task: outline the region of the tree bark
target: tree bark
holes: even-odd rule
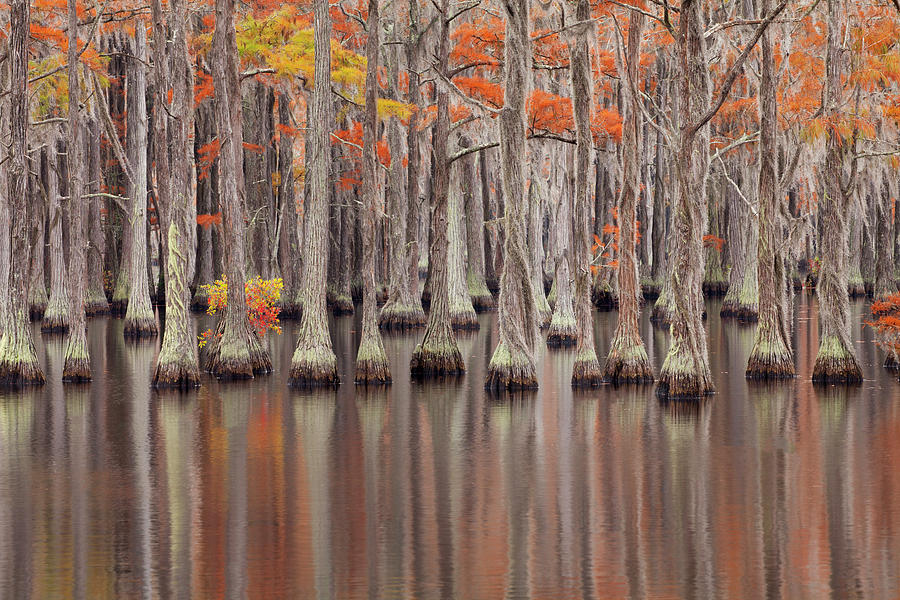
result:
[[[467,259],[466,283],[473,307],[477,313],[494,309],[496,305],[493,297],[487,286],[485,275],[485,258],[484,211],[483,198],[476,194],[476,188],[475,157],[470,155],[462,159],[462,181],[468,183],[462,187],[465,222],[466,226]]]
[[[69,232],[70,238],[68,272],[76,276],[71,278],[69,327],[63,369],[63,381],[79,383],[91,380],[90,358],[86,337],[86,320],[84,304],[85,288],[85,278],[79,275],[85,273],[86,263],[86,239],[84,225],[84,205],[83,198],[85,165],[84,154],[84,132],[81,105],[78,49],[76,0],[67,0],[68,49],[67,54],[68,98],[67,164],[69,207]]]
[[[298,343],[292,358],[289,384],[295,386],[333,385],[339,383],[335,358],[329,333],[326,300],[327,271],[328,215],[331,186],[329,180],[329,172],[331,161],[330,136],[332,119],[331,110],[331,57],[330,52],[331,22],[327,0],[314,0],[315,85],[311,109],[311,122],[317,125],[310,130],[307,158],[307,174],[310,193],[306,199],[305,212],[306,223],[303,237],[306,279],[303,289],[301,322]]]
[[[28,120],[28,46],[30,24],[30,8],[28,0],[11,0],[9,13],[10,27],[8,37],[10,72],[10,98],[9,102],[10,144],[7,174],[8,195],[6,200],[10,222],[11,245],[9,279],[9,295],[0,347],[0,385],[13,387],[44,383],[44,376],[37,358],[28,318],[27,285],[30,248],[27,232],[29,212],[26,193],[27,171],[26,152]]]
[[[695,398],[713,392],[713,385],[709,365],[705,331],[703,325],[703,298],[701,285],[704,271],[702,234],[706,229],[706,186],[709,158],[709,124],[694,125],[693,120],[707,112],[711,102],[711,96],[700,3],[696,0],[685,0],[682,4],[678,22],[677,51],[682,80],[677,88],[680,98],[678,102],[680,130],[677,134],[675,157],[676,183],[671,279],[671,288],[674,305],[671,328],[671,344],[660,374],[658,393],[667,398]]]
[[[893,271],[894,259],[892,203],[888,185],[885,181],[882,189],[875,189],[875,226],[876,230],[874,298],[882,301],[888,296],[897,292],[897,288]]]
[[[462,182],[463,165],[459,164],[464,158],[451,166],[451,189],[448,210],[449,221],[448,225],[449,249],[449,290],[451,322],[455,330],[476,330],[480,327],[466,280],[466,268],[465,245],[463,237],[465,233],[465,216],[462,209],[463,205],[464,186]]]
[[[568,263],[568,252],[566,251],[557,258],[554,282],[554,287],[556,291],[556,297],[553,314],[549,327],[547,345],[551,347],[565,347],[577,345],[578,339],[578,326],[573,305],[573,301]]]
[[[363,279],[362,335],[357,355],[355,382],[363,384],[391,384],[390,368],[376,317],[376,266],[375,262],[376,240],[376,224],[382,209],[379,205],[378,196],[382,188],[379,184],[378,161],[375,148],[378,125],[377,103],[378,89],[377,73],[380,48],[379,0],[369,0],[367,27],[368,32],[365,104],[365,118],[363,127],[362,176],[361,185],[363,194],[362,237],[363,268],[360,273]]]
[[[128,160],[132,166],[134,179],[129,191],[131,207],[130,223],[131,227],[131,251],[128,305],[125,314],[124,333],[125,337],[156,337],[158,331],[149,293],[147,247],[147,148],[148,144],[146,94],[146,34],[143,26],[135,29],[135,41],[133,57],[128,64],[129,87],[128,92],[128,129],[127,134]]]
[[[450,319],[448,265],[448,199],[450,171],[447,143],[450,131],[449,96],[447,89],[438,88],[436,102],[436,118],[432,133],[433,161],[432,193],[431,234],[429,252],[429,275],[432,282],[428,321],[424,337],[413,353],[410,366],[411,374],[416,377],[437,377],[462,374],[466,369],[455,338]],[[439,33],[437,55],[437,69],[444,75],[448,73],[449,51],[449,0],[442,0],[439,18],[441,26]]]
[[[734,318],[746,322],[752,322],[758,319],[759,302],[757,257],[758,235],[758,219],[734,189],[725,188],[729,203],[728,236],[731,261],[731,270],[729,274],[729,286],[724,298],[720,314],[722,318]],[[731,179],[741,185],[740,177]],[[722,185],[732,187],[729,183],[723,181]]]
[[[238,55],[233,17],[235,11],[234,0],[216,0],[216,21],[211,54],[215,92],[215,107],[218,137],[221,142],[219,161],[220,172],[219,189],[223,220],[225,267],[228,285],[226,309],[218,324],[206,361],[206,368],[221,379],[251,379],[255,373],[271,372],[271,360],[257,333],[249,326],[245,293],[245,260],[244,253],[245,217],[243,209],[244,181],[242,163],[243,140]]]
[[[167,148],[168,162],[170,166],[168,180],[157,175],[158,186],[168,186],[167,194],[169,205],[166,210],[168,217],[165,295],[165,328],[153,382],[156,387],[176,387],[185,389],[198,386],[200,381],[197,349],[190,324],[189,304],[190,300],[189,279],[191,244],[191,231],[195,228],[196,214],[194,199],[190,193],[192,173],[191,167],[192,149],[189,133],[193,130],[193,74],[189,59],[186,31],[187,11],[185,0],[169,0],[168,27],[172,39],[166,46],[170,53],[172,96],[172,117],[167,126],[170,142]]]
[[[616,329],[603,373],[604,379],[614,383],[639,382],[653,382],[653,371],[639,330],[640,296],[636,250],[636,207],[640,194],[640,165],[642,153],[642,134],[639,89],[641,39],[645,16],[638,12],[631,12],[629,24],[627,47],[624,63],[622,67],[625,83],[623,87],[627,112],[623,125],[622,147],[624,160],[622,182],[618,203],[619,247],[617,267],[619,308]]]
[[[104,279],[103,268],[104,258],[103,254],[105,242],[101,212],[101,204],[104,200],[99,197],[93,197],[88,202],[87,209],[89,216],[87,227],[88,231],[87,278],[84,305],[86,316],[90,317],[107,314],[109,310],[109,306],[103,285]],[[89,138],[87,146],[89,157],[89,166],[88,189],[91,194],[98,194],[101,190],[102,173],[101,167],[100,144],[91,142],[91,140],[100,140],[99,126],[96,118],[91,118],[89,124]]]
[[[760,65],[759,111],[760,123],[758,197],[759,201],[757,255],[759,302],[759,315],[754,342],[748,361],[746,376],[752,379],[779,379],[793,377],[795,372],[791,347],[790,326],[786,315],[787,295],[787,274],[780,239],[782,228],[783,194],[776,178],[777,132],[777,102],[773,45],[770,33],[766,30],[760,39],[761,60]],[[765,15],[770,9],[772,0],[761,0],[760,14]]]
[[[60,199],[60,184],[59,180],[60,166],[57,141],[52,139],[47,146],[46,161],[46,177],[49,208],[49,253],[51,274],[50,279],[50,298],[41,323],[41,332],[46,333],[64,333],[68,331],[70,310],[67,273],[63,248],[63,231],[65,218]]]
[[[499,321],[499,343],[490,361],[485,386],[491,390],[536,388],[538,384],[535,368],[534,353],[539,315],[535,292],[532,286],[534,279],[527,241],[527,221],[529,215],[523,164],[527,164],[527,152],[525,134],[525,104],[531,89],[531,64],[529,3],[516,0],[503,0],[501,4],[506,16],[504,63],[504,105],[499,117],[501,164],[506,208],[505,215],[506,242],[498,305]]]
[[[592,276],[591,269],[593,234],[591,224],[592,202],[590,184],[590,170],[593,141],[590,129],[590,115],[592,103],[592,77],[588,37],[589,31],[580,31],[570,46],[570,74],[576,135],[573,239],[574,253],[575,309],[577,332],[576,356],[572,377],[572,386],[594,386],[601,382],[602,375],[596,352],[593,327],[593,313],[591,299]],[[583,23],[589,19],[591,10],[589,0],[578,0],[576,11],[576,20]]]
[[[847,219],[850,208],[850,191],[845,191],[843,177],[845,153],[852,145],[840,139],[835,131],[829,130],[826,142],[826,153],[823,167],[824,193],[819,205],[822,233],[820,253],[822,257],[816,289],[819,302],[820,332],[820,343],[813,371],[813,381],[821,383],[858,383],[862,381],[862,375],[850,335],[848,289],[849,270],[848,257],[849,232]],[[837,119],[840,113],[842,100],[840,30],[840,8],[838,0],[827,0],[826,66],[824,98],[826,118]]]
[[[45,246],[46,202],[35,191],[36,185],[32,185],[31,195],[33,211],[31,216],[32,230],[31,238],[34,242],[31,259],[29,290],[29,315],[31,321],[41,321],[49,300],[45,278],[44,262]],[[8,242],[2,242],[4,246],[6,278],[8,283],[9,255]],[[6,232],[8,240],[8,216],[3,219],[5,223],[5,232],[0,231],[0,235]],[[0,210],[4,211],[8,208],[4,205]],[[39,164],[41,160],[33,161]],[[36,171],[40,171],[39,166]]]

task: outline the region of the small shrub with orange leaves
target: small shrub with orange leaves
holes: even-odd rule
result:
[[[883,300],[873,302],[871,309],[873,320],[866,323],[876,331],[877,336],[876,343],[887,351],[893,356],[895,363],[900,355],[900,293],[894,293]]]
[[[280,308],[279,303],[284,285],[283,280],[279,278],[264,280],[258,276],[245,282],[245,293],[249,323],[261,338],[269,329],[279,334],[281,330],[279,319]],[[223,276],[220,280],[203,286],[208,293],[208,303],[207,314],[213,315],[227,306],[227,294],[228,288],[227,277]],[[199,335],[199,347],[204,347],[215,335],[212,330],[206,330]]]

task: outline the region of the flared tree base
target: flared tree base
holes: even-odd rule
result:
[[[657,281],[646,279],[641,282],[642,297],[647,301],[657,299],[662,291],[662,283]]]
[[[573,368],[572,378],[571,382],[572,386],[578,388],[599,386],[603,381],[602,371],[598,359],[594,350],[590,349],[580,353],[576,358]]]
[[[779,352],[770,352],[755,346],[751,351],[745,375],[747,379],[756,380],[778,380],[795,378],[795,371],[792,356],[785,351]]]
[[[612,287],[607,283],[593,285],[591,289],[591,299],[593,304],[599,309],[605,311],[614,310],[618,304],[618,299]]]
[[[122,317],[127,313],[128,299],[119,299],[114,297],[110,303],[110,312],[112,316],[117,317]],[[207,310],[205,306],[202,310],[203,311]]]
[[[489,365],[485,383],[485,389],[494,392],[534,389],[538,389],[538,382],[534,363],[527,355],[522,352],[511,349],[502,341],[495,351]]]
[[[42,303],[31,303],[29,306],[29,317],[30,321],[34,322],[41,321],[46,311],[47,306],[46,302]]]
[[[539,329],[543,331],[549,328],[552,321],[552,312],[549,307],[546,303],[543,308],[538,308],[537,316]]]
[[[701,399],[713,393],[714,391],[712,384],[708,379],[696,373],[684,372],[673,373],[664,371],[660,376],[657,392],[658,397],[670,400],[684,400]]]
[[[17,388],[34,385],[43,385],[46,381],[36,358],[28,360],[0,360],[0,387]]]
[[[710,279],[708,280],[704,280],[702,287],[704,295],[708,297],[718,297],[725,296],[727,293],[729,285],[727,281],[723,279]]]
[[[395,302],[385,305],[380,314],[378,324],[381,329],[387,331],[403,331],[425,327],[426,322],[426,317],[424,311],[419,307],[404,305]]]
[[[477,313],[487,312],[496,310],[496,303],[493,296],[488,291],[486,294],[470,295],[472,304],[474,309]]]
[[[413,353],[410,364],[410,372],[412,377],[423,378],[454,376],[462,375],[465,371],[465,365],[458,347],[455,343],[448,343],[440,346],[432,344],[419,344]]]
[[[84,307],[86,317],[96,317],[109,314],[110,310],[108,302],[106,300],[105,296],[102,297],[85,300]]]
[[[48,309],[44,314],[41,323],[41,333],[67,333],[69,330],[69,321],[68,314],[63,311]]]
[[[153,386],[157,388],[174,389],[181,389],[183,390],[192,389],[200,386],[200,374],[198,366],[191,359],[186,360],[166,361],[161,360],[157,365],[153,381]]]
[[[474,331],[480,328],[476,313],[471,307],[470,309],[456,310],[451,309],[450,315],[452,328],[457,331]]]
[[[486,278],[486,285],[492,294],[493,295],[497,295],[499,292],[499,278],[495,277]]]
[[[298,320],[302,318],[302,304],[296,299],[291,299],[283,302],[279,315],[279,319],[290,320]]]
[[[340,294],[335,296],[334,300],[331,307],[334,316],[341,316],[352,315],[354,312],[354,305],[352,297],[347,294]]]
[[[302,349],[298,348],[294,353],[292,360],[288,384],[293,387],[307,388],[337,386],[340,382],[337,370],[335,354],[328,348],[312,348]]]
[[[848,284],[848,293],[849,297],[853,298],[857,298],[864,297],[866,293],[865,285],[862,279],[857,280],[851,280]]]
[[[354,380],[357,385],[388,385],[392,383],[392,379],[388,362],[386,357],[374,359],[357,360],[356,369]]]
[[[893,352],[889,352],[886,357],[883,363],[883,367],[890,370],[895,371],[900,370],[900,362],[897,357]]]
[[[155,318],[151,315],[142,315],[140,316],[126,316],[123,329],[123,333],[124,337],[134,339],[149,338],[157,336],[159,333]]]
[[[833,384],[855,384],[863,381],[861,369],[857,360],[835,335],[830,335],[822,338],[818,351],[813,371],[812,379],[814,383]]]
[[[659,326],[667,326],[671,324],[674,318],[675,307],[673,302],[665,297],[665,295],[661,295],[653,305],[649,318],[652,323]]]
[[[570,347],[576,345],[578,337],[577,323],[573,315],[564,316],[554,315],[550,325],[546,343],[550,347],[554,348],[565,347]]]
[[[758,309],[758,304],[749,304],[738,301],[732,301],[726,300],[723,304],[720,313],[720,318],[735,319],[742,322],[756,322],[759,316]]]
[[[638,345],[631,344],[629,348],[619,349],[618,344],[614,342],[607,359],[603,372],[603,380],[614,384],[637,383],[652,383],[654,379],[653,371],[647,354],[642,344]]]
[[[61,380],[65,383],[86,383],[92,381],[92,376],[89,357],[85,356],[66,356]]]

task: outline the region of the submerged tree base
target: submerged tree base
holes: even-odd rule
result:
[[[452,328],[457,331],[477,331],[480,327],[476,313],[473,308],[468,307],[457,310],[451,308],[450,315]]]
[[[388,385],[392,383],[392,379],[388,362],[386,357],[381,357],[377,358],[358,359],[356,365],[355,383],[359,385]]]
[[[885,358],[883,365],[884,368],[894,371],[900,370],[900,362],[898,362],[897,356],[893,352],[889,352]]]
[[[866,296],[866,288],[865,283],[861,277],[857,279],[851,279],[848,284],[848,293],[849,297],[854,298],[858,298]]]
[[[522,352],[512,352],[505,343],[501,342],[496,349],[490,362],[485,383],[485,390],[497,392],[507,390],[538,389],[538,384],[535,367],[532,360]]]
[[[478,313],[491,311],[496,309],[496,303],[492,294],[485,288],[486,293],[478,294],[472,294],[470,290],[470,297],[474,310]]]
[[[189,359],[181,360],[165,361],[161,359],[157,366],[153,381],[153,386],[157,388],[178,389],[192,389],[200,386],[200,374],[196,365]]]
[[[652,383],[654,379],[653,371],[647,354],[643,344],[633,345],[629,348],[620,350],[614,342],[607,359],[603,372],[603,380],[614,384],[635,383]]]
[[[128,302],[127,298],[123,299],[117,298],[114,296],[109,305],[110,309],[110,315],[117,317],[122,317],[126,314],[127,310]],[[205,311],[206,309],[206,305],[200,310]]]
[[[348,294],[337,294],[333,300],[331,308],[334,316],[341,316],[352,315],[354,312],[354,305],[352,297]]]
[[[660,281],[656,281],[649,279],[644,279],[641,283],[641,288],[643,299],[647,301],[657,299],[662,292],[663,283]]]
[[[80,355],[78,356],[66,356],[61,380],[65,383],[86,383],[91,381],[92,377],[89,357]]]
[[[725,296],[727,293],[729,285],[722,275],[722,279],[717,278],[713,279],[704,280],[702,287],[704,295],[708,297],[718,297]]]
[[[664,291],[657,299],[652,308],[649,319],[653,323],[660,326],[668,326],[673,322],[675,307],[674,302]]]
[[[747,379],[756,380],[774,380],[795,378],[795,371],[792,356],[786,352],[777,352],[762,350],[757,344],[751,352],[745,374]]]
[[[411,358],[410,367],[411,376],[420,378],[462,375],[465,371],[465,365],[457,345],[449,343],[441,346],[418,344]]]
[[[742,322],[757,322],[759,315],[758,308],[758,304],[754,303],[746,303],[739,300],[735,301],[727,300],[723,302],[719,317],[735,319]]]
[[[56,310],[51,307],[44,313],[41,324],[41,333],[67,333],[69,330],[69,323],[68,314],[64,311]]]
[[[44,376],[36,359],[30,360],[9,361],[5,360],[0,361],[0,387],[9,387],[16,388],[34,385],[42,385],[46,382]]]
[[[426,323],[426,317],[423,308],[409,305],[404,305],[397,303],[390,303],[385,305],[380,314],[378,323],[380,328],[387,331],[402,331],[424,327]]]
[[[288,383],[291,387],[322,387],[337,386],[340,382],[337,371],[335,354],[328,348],[310,348],[302,349],[298,348],[293,355]]]
[[[854,384],[863,382],[861,369],[855,357],[843,346],[838,337],[833,335],[824,337],[821,341],[813,371],[812,379],[814,383],[837,384]]]
[[[579,388],[584,387],[595,387],[600,385],[603,381],[602,371],[594,349],[588,349],[578,354],[574,363],[571,383],[573,387]]]
[[[591,288],[591,299],[593,304],[600,310],[607,311],[615,309],[618,304],[618,298],[611,286],[608,282],[604,282],[600,283],[595,281]]]
[[[47,307],[47,302],[40,303],[34,302],[29,305],[29,318],[31,322],[41,321],[46,311]]]
[[[24,313],[19,316],[12,316],[9,328],[0,339],[0,386],[16,388],[33,385],[41,385],[45,383],[45,379],[39,363],[30,333],[27,329],[28,325],[24,320]]]
[[[573,315],[561,316],[555,312],[551,322],[546,343],[550,347],[570,347],[576,345],[578,338],[578,330],[576,321]]]
[[[657,396],[664,399],[675,400],[701,399],[714,393],[714,389],[711,383],[706,378],[694,373],[668,373],[664,371],[661,375],[657,389]]]
[[[245,335],[244,339],[231,339],[227,341],[222,334],[224,330],[224,319],[217,326],[211,347],[206,359],[206,370],[212,373],[220,380],[237,380],[253,378],[255,374],[263,374],[271,372],[272,368],[271,361],[260,340],[256,333],[248,330]]]
[[[153,337],[157,336],[159,332],[155,319],[152,315],[144,315],[140,316],[126,316],[122,334],[127,338],[132,338],[136,339]]]

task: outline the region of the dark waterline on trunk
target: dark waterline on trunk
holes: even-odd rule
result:
[[[150,390],[159,339],[137,342],[123,340],[121,319],[90,320],[88,338],[94,381],[86,386],[61,385],[65,338],[34,335],[47,382],[43,388],[0,394],[0,598],[113,597],[457,598],[544,597],[896,598],[900,589],[900,386],[872,342],[872,331],[860,325],[869,304],[852,301],[852,333],[866,380],[858,387],[813,386],[810,379],[819,343],[815,300],[804,294],[795,298],[797,379],[769,385],[746,381],[744,373],[755,327],[719,321],[719,301],[707,305],[710,361],[717,394],[703,403],[660,403],[652,386],[572,390],[570,380],[575,351],[537,348],[538,391],[498,398],[483,391],[487,365],[497,341],[496,313],[479,314],[480,332],[457,334],[467,373],[454,382],[410,382],[408,364],[423,331],[383,338],[395,379],[391,389],[368,389],[352,385],[360,329],[358,316],[330,320],[342,386],[312,391],[289,390],[286,382],[300,322],[285,322],[284,333],[267,339],[275,373],[246,382],[220,384],[205,374],[199,391],[183,394]],[[656,373],[667,350],[667,334],[649,325],[645,309],[639,326]],[[616,314],[594,312],[598,354],[605,357],[615,329]],[[194,330],[213,326],[209,317],[201,317]]]

